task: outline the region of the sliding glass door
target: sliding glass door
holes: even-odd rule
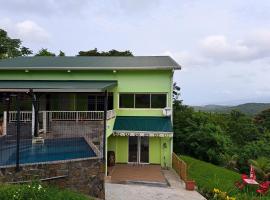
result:
[[[149,163],[149,137],[142,137],[134,136],[130,136],[129,139],[129,162],[136,163]]]

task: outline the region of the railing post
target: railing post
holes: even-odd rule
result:
[[[76,122],[78,122],[79,118],[79,114],[77,110],[76,112]]]
[[[4,111],[3,118],[3,135],[6,135],[7,133],[7,111]]]

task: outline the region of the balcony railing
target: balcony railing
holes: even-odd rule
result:
[[[39,111],[39,115],[44,115],[51,121],[86,121],[99,120],[103,120],[104,116],[104,112],[102,111]],[[21,111],[20,114],[20,121],[23,122],[31,122],[32,120],[33,115],[32,111]],[[9,111],[9,117],[8,122],[16,122],[17,120],[17,111]],[[107,120],[114,118],[116,115],[115,110],[108,110],[107,113]],[[7,116],[6,111],[4,115],[5,116]]]

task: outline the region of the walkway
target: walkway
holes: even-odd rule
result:
[[[194,191],[188,191],[184,189],[184,184],[178,177],[176,173],[172,170],[162,170],[163,173],[170,185],[170,186],[166,187],[162,187],[146,185],[138,184],[121,184],[109,183],[105,183],[106,195],[106,200],[127,200],[125,199],[132,200],[173,200],[205,200],[205,198],[201,196],[198,192]]]

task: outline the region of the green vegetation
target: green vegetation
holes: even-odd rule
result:
[[[270,199],[270,194],[264,197],[260,197],[256,193],[256,187],[247,187],[242,191],[238,190],[234,185],[234,181],[240,180],[240,174],[237,173],[222,167],[216,166],[212,164],[192,158],[188,156],[179,156],[188,164],[189,174],[189,178],[194,179],[198,187],[199,191],[209,199],[211,199],[214,188],[218,189],[222,191],[226,191],[228,195],[240,200],[255,200],[259,199],[263,200]]]
[[[197,111],[201,111],[219,113],[229,113],[233,110],[236,110],[241,112],[247,115],[252,116],[258,114],[264,110],[269,109],[270,107],[270,103],[245,103],[247,104],[242,104],[235,106],[229,106],[215,105],[197,106],[192,107]]]
[[[80,194],[67,190],[62,190],[55,187],[49,186],[45,186],[38,183],[30,183],[32,184],[12,185],[0,185],[0,199],[3,200],[56,200],[89,200],[93,199],[84,195]]]

